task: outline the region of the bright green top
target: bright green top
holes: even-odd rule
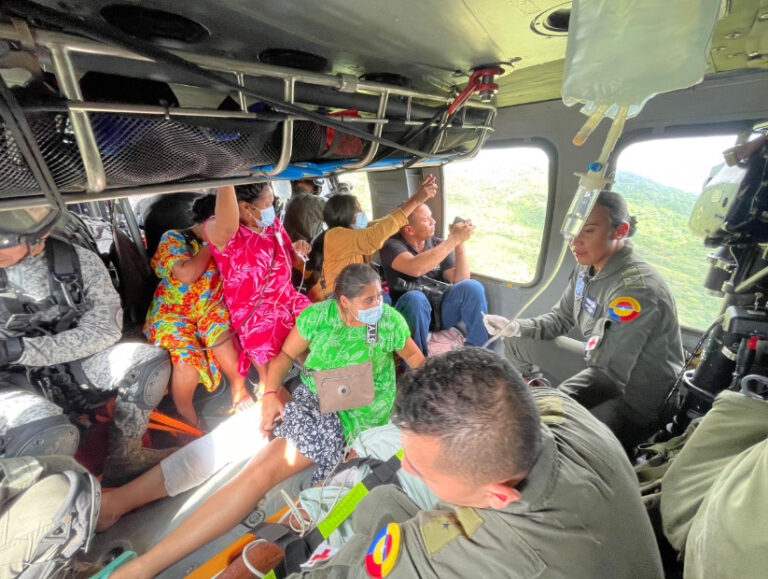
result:
[[[395,366],[392,352],[403,348],[410,332],[405,319],[393,308],[384,303],[382,317],[378,324],[378,342],[371,348],[366,342],[366,326],[350,327],[345,325],[338,312],[335,300],[326,300],[307,307],[297,319],[296,326],[301,337],[310,342],[309,353],[304,366],[310,370],[325,370],[357,364],[372,359],[374,380],[375,400],[368,406],[338,412],[345,437],[350,441],[361,431],[387,423],[393,406],[396,392]],[[302,371],[302,381],[312,393],[316,394],[314,379]]]

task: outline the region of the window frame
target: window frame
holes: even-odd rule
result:
[[[537,286],[541,281],[543,277],[547,255],[550,243],[557,185],[558,163],[558,151],[553,142],[543,137],[530,137],[495,140],[484,145],[479,152],[487,150],[529,147],[536,147],[543,151],[549,160],[547,199],[540,248],[536,263],[534,274],[530,281],[522,282],[500,278],[488,274],[471,271],[471,277],[485,282],[500,284],[510,288],[518,288],[525,289]],[[448,194],[446,177],[444,173],[444,166],[440,166],[440,177],[443,184],[443,214],[447,213]],[[447,235],[448,224],[446,221],[443,225],[443,235]]]
[[[668,125],[660,127],[653,127],[638,129],[626,133],[622,135],[612,153],[609,161],[608,174],[615,175],[617,171],[617,162],[624,150],[632,145],[644,142],[680,138],[711,137],[752,132],[752,127],[760,120],[745,120],[716,123],[710,123],[691,125]],[[698,328],[682,323],[678,314],[678,323],[683,333],[702,335],[706,328]],[[613,191],[613,182],[608,188]],[[702,277],[706,270],[702,269]],[[676,300],[676,296],[671,296]],[[702,284],[702,293],[704,289]]]

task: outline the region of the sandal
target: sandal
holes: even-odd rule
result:
[[[242,411],[246,410],[256,405],[256,401],[249,395],[238,402],[232,405],[232,413],[238,413]]]
[[[131,551],[125,551],[94,575],[89,578],[92,579],[107,579],[113,572],[124,564],[138,557],[137,552]]]

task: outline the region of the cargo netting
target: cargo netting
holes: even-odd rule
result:
[[[203,122],[180,121],[172,118],[117,114],[91,113],[90,118],[104,167],[108,186],[134,186],[226,177],[249,172],[252,168],[276,163],[282,153],[282,122],[251,120],[235,123],[228,121],[225,128],[214,128],[215,120],[207,119]],[[86,186],[86,175],[68,116],[63,113],[27,113],[28,122],[59,190],[83,190]],[[295,121],[293,131],[292,162],[350,159],[360,156],[366,147],[361,139],[337,133],[313,122]],[[10,131],[3,127],[0,149],[0,195],[25,196],[39,194],[39,188]]]

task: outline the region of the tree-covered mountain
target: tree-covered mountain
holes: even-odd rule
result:
[[[542,158],[526,159],[524,163],[508,159],[479,167],[480,156],[471,162],[450,164],[444,167],[444,189],[446,197],[446,220],[450,223],[455,216],[472,219],[477,228],[467,247],[472,271],[514,283],[523,283],[533,279],[540,251],[549,191],[547,159],[542,152]],[[702,283],[708,267],[706,256],[711,250],[704,248],[701,240],[693,235],[688,228],[688,221],[698,193],[683,191],[630,172],[617,173],[613,189],[626,197],[631,213],[638,218],[638,227],[633,242],[639,254],[658,269],[669,285],[677,304],[680,319],[683,324],[699,328],[707,327],[717,313],[721,301],[706,295]],[[368,189],[363,182],[355,184],[354,194],[364,197]],[[565,267],[571,268],[575,264],[569,255]],[[361,205],[370,207],[370,200],[361,199]],[[552,227],[559,230],[561,223],[553,223]]]

